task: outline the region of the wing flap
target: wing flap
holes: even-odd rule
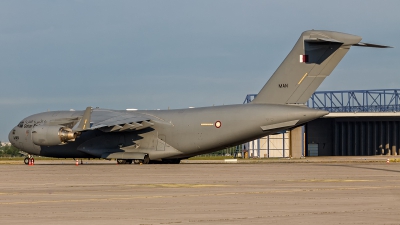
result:
[[[120,129],[124,128],[118,125],[116,125],[112,127],[110,131],[110,132],[117,131],[122,130]]]
[[[140,130],[154,125],[155,124],[147,121],[143,121],[141,125],[143,126],[138,127],[137,130]]]
[[[135,126],[131,124],[126,124],[118,131],[123,131],[131,129],[133,129]]]
[[[119,132],[133,130],[140,130],[154,125],[155,124],[147,121],[142,121],[141,124],[139,123],[125,124],[110,126],[108,126],[97,128],[104,132]]]

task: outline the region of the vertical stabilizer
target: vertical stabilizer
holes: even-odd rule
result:
[[[348,51],[352,45],[358,45],[362,38],[358,36],[338,32],[311,30],[303,32],[295,45],[289,54],[268,81],[252,102],[258,104],[268,103],[281,104],[304,104],[315,91],[326,77],[330,75],[333,70]]]

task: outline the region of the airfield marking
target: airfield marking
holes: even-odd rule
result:
[[[354,187],[332,188],[327,188],[305,189],[281,190],[260,191],[238,192],[211,193],[205,194],[194,194],[172,195],[164,195],[142,196],[138,196],[110,198],[88,198],[78,199],[56,200],[32,201],[26,202],[28,201],[18,202],[0,202],[0,205],[8,205],[29,204],[54,203],[71,202],[86,202],[90,201],[95,202],[101,201],[122,200],[147,199],[165,198],[184,197],[195,197],[218,196],[238,195],[249,194],[260,194],[283,193],[290,193],[303,192],[324,191],[328,191],[357,190],[380,189],[395,188],[399,188],[400,186],[385,186],[381,187]],[[99,197],[104,197],[105,195],[103,194]]]
[[[172,188],[195,188],[214,187],[221,187],[232,186],[230,185],[221,185],[203,184],[129,184],[127,185],[123,185],[121,186],[134,187],[151,187],[155,188],[159,187]]]
[[[311,179],[309,180],[288,180],[286,181],[293,182],[371,182],[375,180],[348,180],[332,179]]]

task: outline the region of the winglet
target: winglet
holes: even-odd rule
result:
[[[73,131],[82,131],[87,129],[90,128],[90,124],[92,109],[91,107],[87,107],[84,113],[82,118],[78,124],[73,128]]]

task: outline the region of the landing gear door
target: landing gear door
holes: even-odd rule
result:
[[[159,134],[158,136],[158,140],[156,150],[159,151],[163,151],[165,150],[166,136],[162,134]]]

